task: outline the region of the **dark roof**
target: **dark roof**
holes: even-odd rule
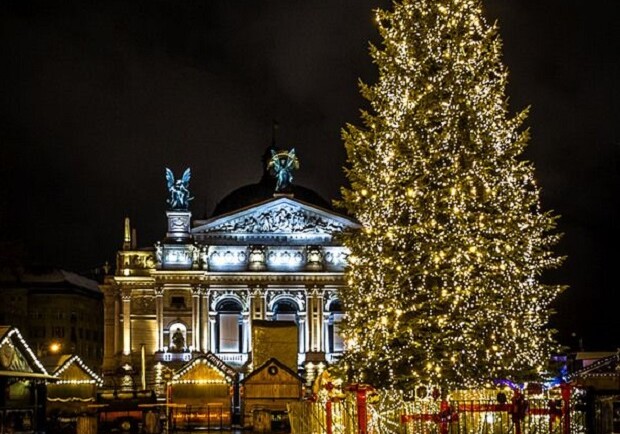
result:
[[[37,289],[51,291],[58,289],[79,289],[94,293],[101,294],[101,292],[96,281],[62,269],[47,267],[36,267],[32,266],[27,268],[20,267],[12,268],[7,267],[0,269],[0,287],[26,287],[33,290]]]
[[[620,375],[620,371],[617,370],[620,365],[620,353],[617,353],[610,356],[602,358],[594,362],[583,368],[576,371],[569,376],[572,379],[581,377],[598,376],[616,376]]]
[[[261,180],[257,183],[243,186],[230,193],[218,202],[211,216],[212,217],[221,215],[265,201],[274,197],[276,185],[276,181],[274,177],[270,175],[266,169],[267,163],[271,157],[271,150],[277,151],[278,149],[272,145],[266,149],[262,157],[263,173]],[[291,194],[295,198],[308,203],[328,210],[332,210],[331,204],[316,192],[308,188],[293,183],[291,187],[283,194]]]
[[[240,187],[229,194],[219,201],[214,210],[211,217],[222,215],[236,210],[257,204],[274,197],[275,187],[275,183],[273,179],[267,179],[263,178],[261,182]],[[292,185],[291,191],[285,194],[292,194],[293,197],[302,201],[328,210],[332,210],[330,203],[314,191],[305,187],[298,185]]]

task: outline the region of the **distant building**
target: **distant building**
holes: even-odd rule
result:
[[[103,308],[102,303],[103,295],[98,286],[97,282],[67,271],[58,269],[40,268],[7,267],[0,270],[0,324],[8,324],[19,328],[29,345],[39,358],[50,355],[76,354],[89,366],[100,368],[102,362],[103,332]]]
[[[145,384],[163,394],[163,379],[191,361],[209,353],[239,373],[237,382],[273,356],[296,372],[303,374],[306,382],[339,357],[344,347],[338,328],[343,314],[337,291],[344,286],[345,249],[333,235],[360,226],[351,218],[333,211],[329,203],[307,188],[287,183],[292,174],[277,172],[273,177],[267,172],[275,158],[282,158],[282,168],[295,154],[270,148],[264,160],[266,170],[260,182],[237,189],[220,201],[210,218],[193,220],[190,210],[167,210],[168,230],[162,241],[153,247],[137,248],[132,241],[132,230],[126,220],[123,250],[118,252],[115,274],[107,277],[101,288],[105,297],[105,326],[104,371],[110,373],[139,372],[142,361],[143,348],[147,370]],[[286,327],[266,327],[265,322],[282,322]],[[135,382],[128,373],[125,383]],[[260,361],[253,360],[254,351]]]

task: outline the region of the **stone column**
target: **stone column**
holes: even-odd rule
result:
[[[329,353],[331,352],[329,346],[330,342],[329,329],[329,315],[324,315],[323,322],[323,330],[322,328],[323,340],[322,345],[324,353]]]
[[[215,312],[209,312],[209,333],[211,345],[210,346],[210,350],[214,353],[218,352],[218,347],[216,341],[216,336],[215,329],[216,323],[216,317],[217,313]]]
[[[130,355],[132,350],[131,333],[131,288],[123,288],[122,291],[123,313],[123,355]]]
[[[208,315],[209,303],[209,288],[203,288],[201,292],[200,320],[201,329],[202,351],[205,353],[211,350],[209,328],[209,319]]]
[[[163,310],[164,290],[162,286],[155,286],[155,298],[156,318],[157,340],[157,351],[163,351],[164,343],[164,333]]]
[[[194,286],[192,289],[192,346],[195,351],[199,350],[200,346],[200,304],[201,288],[198,286]]]
[[[249,353],[250,343],[250,316],[249,312],[242,312],[242,332],[243,336],[242,347],[241,349],[243,353]]]
[[[314,352],[324,352],[323,337],[323,294],[321,289],[315,286],[308,290],[308,299],[307,303],[308,307],[309,323],[309,345],[308,350]]]
[[[263,288],[257,285],[253,288],[250,288],[250,305],[248,333],[248,352],[252,351],[253,346],[252,339],[252,328],[253,320],[261,320],[265,319],[265,297]]]
[[[258,285],[250,290],[250,318],[252,319],[261,320],[265,319],[265,295],[263,289]]]
[[[299,312],[299,328],[298,326],[299,334],[299,353],[305,353],[307,348],[306,343],[306,326],[307,328],[306,314],[301,312]]]
[[[119,291],[115,289],[114,292],[114,333],[113,337],[114,341],[114,355],[121,353],[122,349],[120,343],[120,333],[121,303],[121,295]]]

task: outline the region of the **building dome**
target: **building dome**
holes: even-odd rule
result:
[[[218,202],[211,216],[212,217],[221,215],[259,203],[274,197],[276,193],[276,179],[267,171],[267,166],[272,154],[272,150],[276,152],[282,151],[273,145],[268,147],[262,158],[263,168],[263,174],[261,180],[257,183],[243,186],[233,191]],[[291,195],[298,200],[326,209],[331,210],[332,208],[330,203],[313,190],[293,183],[287,190],[280,194]]]

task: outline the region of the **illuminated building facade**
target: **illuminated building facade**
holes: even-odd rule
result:
[[[152,248],[138,249],[132,242],[132,230],[126,220],[124,247],[118,254],[115,275],[107,277],[103,286],[105,319],[104,372],[117,372],[120,367],[130,365],[136,372],[143,362],[146,366],[145,386],[158,389],[168,368],[175,371],[188,362],[210,353],[241,374],[241,379],[255,368],[252,358],[253,350],[266,343],[253,341],[253,329],[253,322],[281,321],[294,326],[294,369],[305,373],[307,380],[338,357],[343,349],[337,325],[343,314],[337,293],[344,283],[345,250],[334,237],[337,232],[358,227],[355,221],[331,210],[330,205],[309,189],[294,185],[283,185],[266,170],[261,182],[240,188],[222,200],[209,219],[193,220],[190,210],[167,210],[168,226],[166,237]],[[275,358],[290,358],[291,354],[278,355],[278,345],[266,349]]]

